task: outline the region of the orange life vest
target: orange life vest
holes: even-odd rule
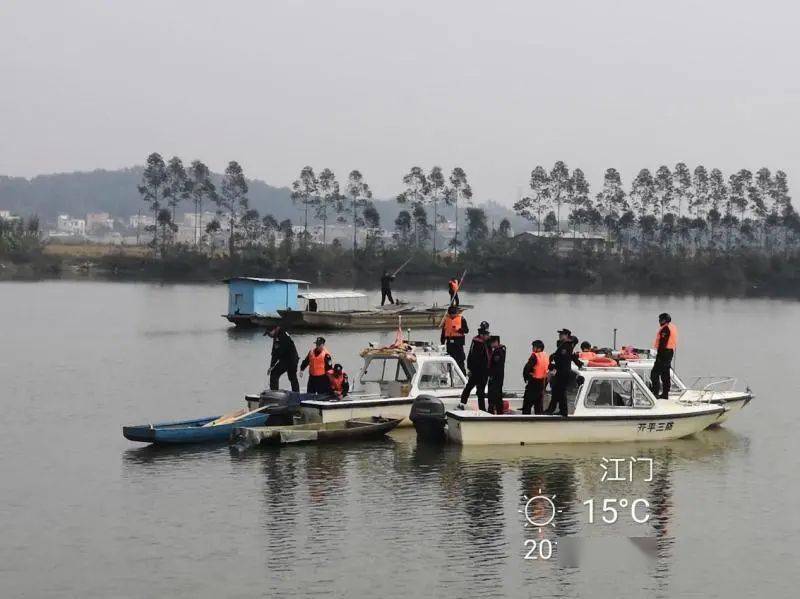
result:
[[[459,283],[457,279],[451,279],[449,282],[449,288],[450,292],[454,294],[458,292],[459,288]]]
[[[329,379],[331,390],[337,395],[341,396],[343,392],[343,387],[344,383],[347,379],[347,375],[343,372],[337,377],[334,370],[329,370],[327,373]]]
[[[660,345],[661,332],[664,327],[668,328],[669,332],[669,336],[667,340],[666,349],[675,350],[677,346],[677,342],[678,334],[676,326],[671,322],[659,328],[656,335],[654,345],[654,349],[659,349]]]
[[[595,352],[591,351],[583,351],[578,354],[579,359],[588,361],[596,359],[598,356]]]
[[[462,331],[462,318],[461,314],[453,315],[448,314],[445,318],[442,327],[445,338],[449,338],[464,337],[464,333]]]
[[[326,364],[326,360],[330,355],[326,348],[323,347],[321,351],[317,354],[313,349],[308,353],[309,371],[310,376],[321,376],[326,374],[327,369]]]
[[[543,351],[538,352],[532,352],[531,355],[536,357],[536,362],[530,374],[531,378],[536,379],[545,379],[547,376],[549,364],[549,355]]]

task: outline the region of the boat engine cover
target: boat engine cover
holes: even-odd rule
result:
[[[269,425],[292,424],[292,416],[299,412],[300,402],[305,394],[283,390],[265,390],[260,394],[258,407],[262,407],[264,413],[269,415]]]
[[[429,395],[420,395],[413,401],[409,417],[417,431],[418,439],[439,442],[445,440],[446,410],[445,405],[439,398]]]

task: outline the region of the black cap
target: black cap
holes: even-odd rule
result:
[[[448,309],[448,313],[452,315],[457,314],[458,312],[458,307],[453,305],[451,305]]]
[[[334,365],[333,369],[336,371],[341,371],[343,368],[341,364],[338,363]]]
[[[490,326],[488,322],[486,321],[482,321],[479,326],[478,331],[481,332],[489,332],[489,328]]]
[[[671,322],[671,316],[667,313],[661,313],[658,318],[660,322],[663,321],[667,322]]]
[[[316,341],[315,339],[315,344],[320,345],[326,344],[325,343],[326,341],[324,337],[317,337]]]
[[[571,337],[572,335],[572,331],[566,328],[565,328],[560,330],[556,331],[559,335],[563,334]]]

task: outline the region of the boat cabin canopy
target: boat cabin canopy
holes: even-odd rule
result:
[[[656,407],[656,400],[652,393],[640,376],[634,371],[623,368],[609,368],[607,369],[592,369],[581,371],[576,380],[576,384],[571,398],[568,390],[571,413],[600,414],[595,410],[616,409],[631,410],[650,409]]]
[[[368,297],[365,293],[347,291],[349,292],[303,292],[298,294],[301,311],[338,312],[342,312],[365,311],[369,309],[369,302]]]
[[[275,317],[279,317],[278,310],[297,310],[298,286],[310,284],[306,281],[291,279],[282,279],[251,277],[234,277],[222,281],[227,284],[229,292],[228,303],[228,315],[251,315]]]
[[[364,355],[364,365],[357,381],[365,388],[377,387],[376,391],[384,395],[395,397],[404,397],[410,394],[416,395],[420,393],[447,394],[460,393],[466,384],[466,379],[452,358],[445,355],[425,355],[417,356],[412,353],[371,352]]]

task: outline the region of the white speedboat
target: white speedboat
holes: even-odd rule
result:
[[[304,422],[337,422],[358,418],[380,417],[394,419],[402,419],[401,426],[410,425],[409,416],[413,400],[421,395],[438,398],[448,408],[456,408],[460,403],[461,394],[467,382],[466,377],[454,360],[440,346],[422,342],[414,343],[404,342],[400,347],[370,348],[362,350],[363,366],[355,380],[354,391],[343,399],[321,397],[302,399],[299,403],[299,412]],[[250,409],[260,406],[261,394],[246,395]],[[477,409],[477,399],[473,391],[466,405],[469,409]],[[511,399],[511,407],[521,408],[522,398]]]
[[[668,399],[683,402],[693,402],[705,404],[723,405],[728,408],[723,416],[715,425],[721,424],[740,411],[753,400],[754,395],[746,384],[744,390],[738,389],[739,383],[737,377],[723,376],[709,376],[697,378],[686,384],[677,374],[674,369],[671,369],[671,388]],[[650,350],[636,350],[635,358],[629,359],[621,359],[620,363],[621,367],[627,368],[638,374],[645,381],[650,381],[650,374],[655,362],[655,354]]]
[[[525,415],[513,411],[499,416],[468,409],[446,410],[443,426],[448,440],[464,445],[471,445],[609,442],[660,441],[676,439],[692,435],[718,422],[728,409],[725,405],[675,400],[657,400],[639,375],[629,369],[583,369],[571,395],[569,416]]]

